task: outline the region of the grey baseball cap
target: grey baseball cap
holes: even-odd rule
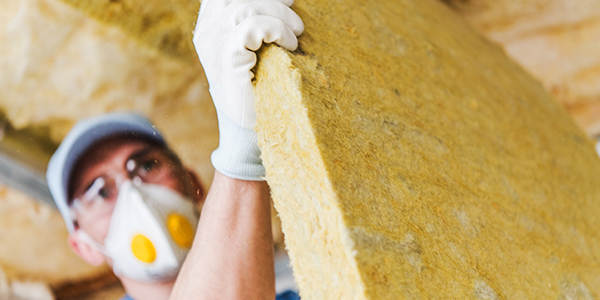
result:
[[[127,112],[116,112],[102,115],[77,122],[64,139],[50,160],[46,173],[46,177],[49,189],[56,204],[67,226],[70,233],[75,231],[74,223],[68,205],[68,187],[72,172],[78,159],[92,146],[97,142],[105,138],[116,135],[125,134],[149,138],[161,144],[166,144],[160,132],[145,118],[137,113]]]

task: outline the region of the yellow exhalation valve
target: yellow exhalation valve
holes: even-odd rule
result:
[[[131,246],[134,256],[141,261],[147,263],[152,263],[156,258],[156,251],[154,246],[148,238],[140,234],[138,234],[133,237]]]
[[[180,247],[185,248],[190,248],[194,238],[194,230],[190,222],[182,215],[173,213],[168,216],[167,221],[167,227],[173,239]]]

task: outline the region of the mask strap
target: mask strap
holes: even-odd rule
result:
[[[76,231],[76,232],[81,240],[95,250],[99,251],[100,252],[105,255],[110,257],[105,249],[103,245],[102,245],[97,242],[92,238],[84,231],[80,229]]]

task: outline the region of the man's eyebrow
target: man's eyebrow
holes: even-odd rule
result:
[[[156,148],[151,146],[140,150],[133,153],[126,159],[125,163],[129,162],[131,160],[135,160],[145,156],[148,154],[148,153],[159,150]]]

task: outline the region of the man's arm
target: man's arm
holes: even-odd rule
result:
[[[296,36],[302,33],[304,25],[298,15],[290,7],[294,0],[203,0],[193,39],[195,47],[207,77],[219,124],[219,148],[212,153],[211,160],[216,170],[214,180],[205,202],[195,240],[176,282],[171,299],[275,299],[273,253],[270,211],[270,194],[268,186],[264,180],[265,172],[260,156],[257,135],[253,129],[256,121],[251,70],[257,60],[255,52],[263,43],[275,43],[291,51],[296,49],[298,42]]]
[[[273,247],[270,212],[270,191],[266,181],[247,181],[227,177],[216,170],[214,179],[205,203],[193,246],[181,270],[170,299],[275,299],[274,267],[273,262]]]

